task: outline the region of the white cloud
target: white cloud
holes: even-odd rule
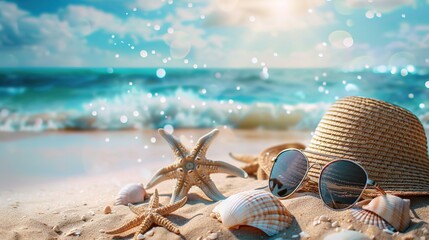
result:
[[[138,8],[139,10],[150,11],[156,10],[161,8],[165,5],[166,1],[167,0],[136,0],[136,2],[131,6],[134,6]]]
[[[416,7],[416,3],[417,4],[415,0],[367,0],[369,1],[363,0],[345,0],[345,5],[350,8],[359,8],[373,10],[383,12],[389,12],[401,7],[408,6]]]
[[[113,57],[115,53],[112,46],[112,50],[104,50],[96,46],[91,46],[88,42],[87,37],[92,34],[99,31],[107,33],[106,35],[114,34],[120,37],[130,36],[136,43],[141,39],[148,41],[160,40],[163,35],[146,26],[149,21],[141,18],[131,17],[123,20],[112,14],[104,12],[92,7],[77,5],[70,5],[56,13],[43,14],[36,16],[18,8],[16,4],[5,2],[0,2],[0,49],[7,57],[0,59],[0,65],[8,66],[12,65],[35,66],[110,66],[114,61]],[[131,63],[135,58],[131,57],[127,63]],[[125,64],[125,61],[116,61]],[[151,21],[154,23],[158,21]]]
[[[258,0],[236,1],[219,0],[211,2],[213,3],[204,11],[208,14],[205,22],[206,26],[244,27],[251,30],[260,31],[280,31],[307,28],[319,26],[334,22],[334,14],[331,12],[322,13],[317,11],[317,8],[323,6],[326,1],[312,0],[295,1],[273,0],[260,1]]]

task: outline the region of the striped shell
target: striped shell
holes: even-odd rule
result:
[[[403,232],[409,225],[411,220],[410,213],[410,199],[403,199],[399,197],[392,195],[382,195],[375,198],[366,205],[362,205],[362,209],[372,212],[376,214],[385,220],[390,224],[398,231]]]
[[[356,218],[357,220],[369,225],[373,225],[383,230],[383,229],[394,230],[394,227],[392,226],[388,223],[382,218],[376,214],[372,212],[362,209],[351,209],[351,212],[352,216]]]
[[[271,169],[273,165],[273,158],[274,158],[282,151],[289,148],[293,148],[301,150],[305,149],[305,145],[304,145],[300,143],[287,143],[285,144],[277,145],[266,149],[262,151],[258,157],[258,162],[260,166],[267,175],[268,176],[269,176]]]
[[[115,201],[114,205],[127,205],[130,203],[132,204],[136,203],[140,203],[142,202],[148,197],[146,192],[142,184],[132,183],[130,183],[121,188],[115,200]]]
[[[228,228],[237,227],[244,225],[255,227],[265,232],[268,236],[272,236],[289,227],[293,219],[291,214],[279,200],[269,193],[263,190],[252,190],[235,194],[220,202],[213,210],[214,216]]]

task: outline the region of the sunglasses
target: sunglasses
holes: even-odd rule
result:
[[[283,199],[287,198],[297,191],[300,190],[311,181],[307,175],[309,170],[316,164],[321,170],[318,185],[319,195],[326,206],[334,210],[344,210],[352,207],[357,203],[368,186],[373,186],[383,194],[387,194],[378,185],[375,181],[368,179],[368,175],[364,168],[354,161],[342,159],[338,159],[332,156],[304,150],[291,149],[287,149],[282,151],[273,159],[274,163],[269,176],[269,188],[272,194],[279,198]],[[334,160],[327,164],[322,168],[320,164],[316,163],[310,164],[308,159],[304,154],[304,152],[330,158]]]

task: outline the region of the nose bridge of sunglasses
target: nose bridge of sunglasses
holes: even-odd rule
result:
[[[322,166],[320,163],[311,163],[309,167],[310,170],[313,166],[316,166],[320,169],[318,170],[322,170],[323,167]]]

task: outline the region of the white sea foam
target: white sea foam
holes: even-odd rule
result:
[[[248,104],[237,101],[219,100],[209,100],[200,98],[198,94],[180,89],[170,96],[155,95],[144,92],[120,95],[110,99],[98,98],[85,105],[82,112],[49,112],[41,114],[26,114],[4,110],[0,117],[0,131],[38,131],[67,129],[72,130],[113,130],[146,128],[153,129],[170,125],[176,128],[207,128],[225,125],[232,128],[251,129],[257,128],[274,129],[314,129],[328,105],[323,103],[309,104],[287,105],[267,103],[254,103]],[[125,122],[123,116],[128,116]],[[93,111],[98,112],[94,117]]]

